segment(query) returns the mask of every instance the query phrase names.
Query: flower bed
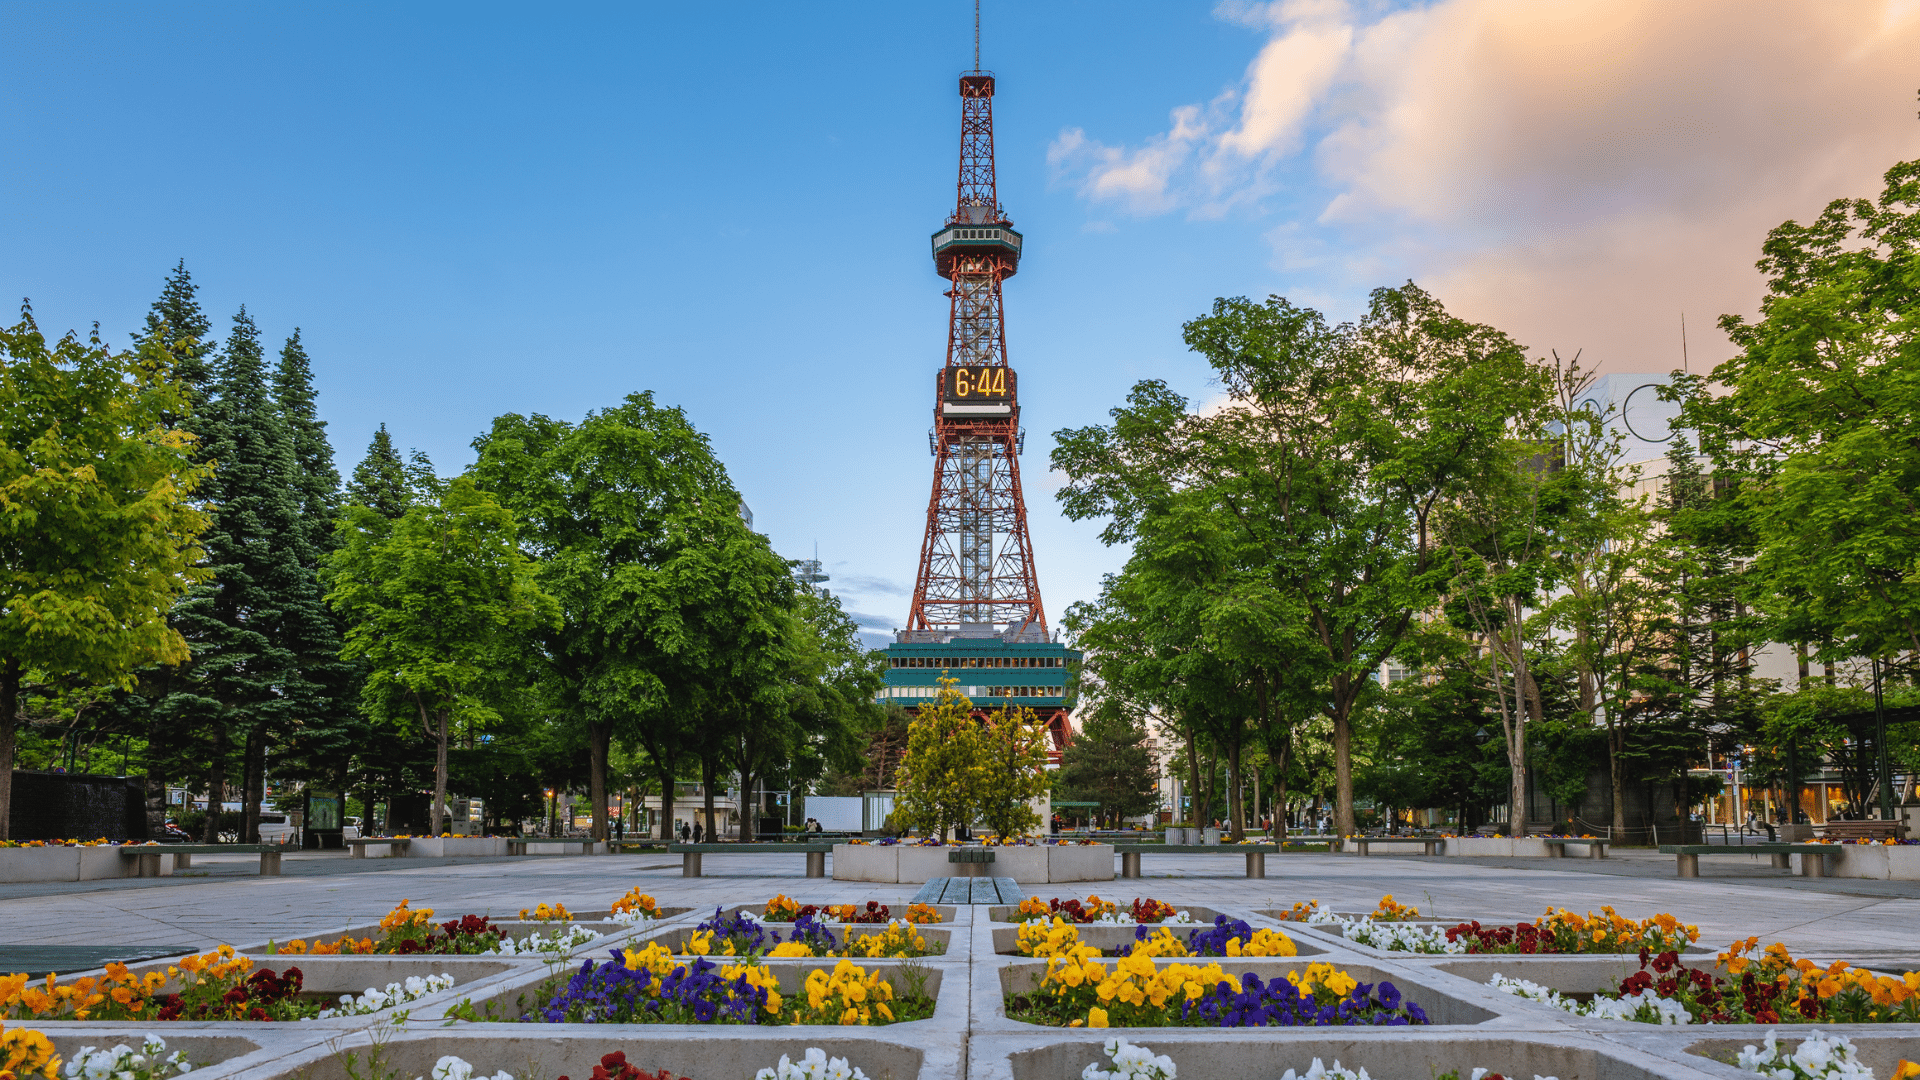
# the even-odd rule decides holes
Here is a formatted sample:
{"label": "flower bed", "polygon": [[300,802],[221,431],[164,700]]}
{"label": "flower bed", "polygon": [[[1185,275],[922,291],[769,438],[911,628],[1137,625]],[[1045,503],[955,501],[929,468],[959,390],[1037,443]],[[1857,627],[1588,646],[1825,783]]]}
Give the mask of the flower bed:
{"label": "flower bed", "polygon": [[[523,955],[557,957],[569,955],[581,946],[604,936],[596,931],[572,922],[563,905],[541,905],[531,913],[550,928],[516,936],[484,916],[468,915],[436,925],[432,923],[433,908],[412,909],[405,899],[379,923],[381,938],[342,936],[330,939],[292,939],[283,943],[270,941],[264,951],[269,955]],[[522,918],[531,914],[523,909]]]}
{"label": "flower bed", "polygon": [[897,996],[892,982],[879,971],[870,972],[843,958],[832,970],[813,969],[796,993],[782,993],[777,972],[752,962],[719,966],[701,957],[682,965],[668,950],[651,943],[641,949],[611,950],[608,962],[586,961],[568,982],[539,1003],[524,1019],[554,1023],[709,1023],[767,1025],[802,1024],[879,1025],[931,1017],[934,1002],[907,974],[908,988]]}
{"label": "flower bed", "polygon": [[1254,930],[1244,922],[1219,916],[1213,928],[1190,931],[1182,942],[1169,927],[1161,927],[1150,934],[1146,925],[1136,925],[1133,942],[1104,949],[1081,942],[1078,926],[1056,917],[1050,925],[1036,920],[1022,924],[1017,932],[1016,949],[1019,955],[1038,958],[1144,955],[1150,957],[1180,958],[1197,956],[1250,957],[1289,957],[1299,955],[1293,939],[1270,928]]}
{"label": "flower bed", "polygon": [[697,925],[672,951],[682,955],[703,956],[789,958],[839,957],[904,958],[945,954],[946,940],[928,941],[915,925],[898,921],[890,923],[879,933],[844,930],[844,940],[837,938],[829,925],[804,914],[794,923],[784,940],[781,930],[770,931],[743,911],[728,915],[716,908],[714,917]]}
{"label": "flower bed", "polygon": [[1021,902],[1011,916],[1012,921],[1023,923],[1037,920],[1044,923],[1056,919],[1084,925],[1119,925],[1150,924],[1199,925],[1189,912],[1175,909],[1170,905],[1148,898],[1144,900],[1136,898],[1128,909],[1123,910],[1114,902],[1091,895],[1084,904],[1077,899],[1054,898],[1042,902],[1036,895]]}
{"label": "flower bed", "polygon": [[[783,894],[778,894],[767,902],[759,918],[771,922],[793,922],[804,917],[820,922],[885,924],[894,921],[890,906],[869,900],[864,905],[850,904],[817,906],[812,904],[802,905]],[[906,922],[917,924],[932,924],[941,922],[941,915],[933,906],[915,903],[909,905],[904,917]]]}
{"label": "flower bed", "polygon": [[1908,972],[1897,979],[1838,961],[1825,968],[1793,957],[1779,942],[1751,956],[1758,939],[1750,937],[1720,954],[1712,968],[1687,968],[1675,951],[1639,954],[1640,970],[1621,980],[1615,992],[1598,994],[1588,1001],[1575,1000],[1545,986],[1496,974],[1488,983],[1498,990],[1555,1007],[1576,1015],[1659,1024],[1728,1023],[1920,1023],[1920,972]]}
{"label": "flower bed", "polygon": [[1328,928],[1355,943],[1386,951],[1460,955],[1489,954],[1603,954],[1628,955],[1640,952],[1685,951],[1699,939],[1698,928],[1663,913],[1638,921],[1622,917],[1609,905],[1599,915],[1554,909],[1530,923],[1486,926],[1474,920],[1449,927],[1411,922],[1418,910],[1394,904],[1389,894],[1374,914],[1357,918],[1344,917],[1319,908],[1317,902],[1295,906],[1291,912],[1281,913],[1280,918]]}
{"label": "flower bed", "polygon": [[1423,1008],[1403,998],[1392,982],[1364,983],[1328,964],[1315,963],[1266,982],[1251,971],[1234,977],[1217,963],[1156,965],[1151,956],[1135,955],[1118,960],[1111,972],[1090,957],[1052,958],[1039,985],[1030,993],[1009,993],[1004,1000],[1009,1019],[1058,1027],[1161,1026],[1222,1027],[1261,1026],[1400,1026],[1430,1022]]}
{"label": "flower bed", "polygon": [[[1177,1080],[1177,1065],[1167,1054],[1155,1055],[1150,1048],[1129,1043],[1124,1039],[1108,1039],[1102,1050],[1113,1066],[1111,1070],[1102,1068],[1099,1062],[1090,1063],[1081,1074],[1082,1080]],[[1303,1073],[1289,1067],[1280,1080],[1371,1080],[1365,1068],[1355,1070],[1344,1068],[1337,1058],[1329,1069],[1317,1056]],[[1471,1080],[1506,1080],[1504,1075],[1475,1067],[1470,1074]],[[1460,1069],[1434,1074],[1433,1080],[1461,1080]],[[1557,1080],[1535,1074],[1535,1080]]]}

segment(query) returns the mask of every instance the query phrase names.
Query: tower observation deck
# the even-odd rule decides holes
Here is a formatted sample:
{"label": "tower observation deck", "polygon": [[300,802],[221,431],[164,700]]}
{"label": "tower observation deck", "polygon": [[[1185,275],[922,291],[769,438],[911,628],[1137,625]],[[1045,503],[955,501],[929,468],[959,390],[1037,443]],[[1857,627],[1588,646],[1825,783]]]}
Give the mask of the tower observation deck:
{"label": "tower observation deck", "polygon": [[907,624],[889,650],[888,699],[915,706],[933,698],[939,675],[957,677],[976,706],[1021,705],[1034,709],[1050,726],[1056,755],[1070,738],[1065,672],[1080,655],[1051,640],[1035,569],[1020,478],[1019,455],[1024,439],[1016,374],[1008,359],[1002,284],[1017,273],[1024,241],[998,200],[992,110],[996,78],[976,68],[960,75],[961,135],[955,208],[930,238],[935,271],[949,282],[950,316],[945,362],[935,374],[929,446],[934,458],[933,479],[916,581]]}

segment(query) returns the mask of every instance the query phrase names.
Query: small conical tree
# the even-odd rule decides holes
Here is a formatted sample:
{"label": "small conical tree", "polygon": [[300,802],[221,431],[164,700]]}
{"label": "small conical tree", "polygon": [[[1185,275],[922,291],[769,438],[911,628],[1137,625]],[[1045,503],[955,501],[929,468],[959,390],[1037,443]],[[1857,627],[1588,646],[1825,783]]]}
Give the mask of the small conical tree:
{"label": "small conical tree", "polygon": [[142,330],[133,335],[137,344],[153,341],[172,359],[172,379],[185,390],[187,408],[170,418],[177,423],[181,418],[200,414],[206,402],[213,371],[209,358],[215,347],[211,323],[202,310],[196,297],[197,290],[182,258],[165,281],[161,295],[151,306]]}
{"label": "small conical tree", "polygon": [[382,424],[375,433],[364,458],[355,468],[346,486],[346,501],[349,505],[363,506],[390,520],[398,520],[413,503],[408,466],[396,449],[386,426]]}

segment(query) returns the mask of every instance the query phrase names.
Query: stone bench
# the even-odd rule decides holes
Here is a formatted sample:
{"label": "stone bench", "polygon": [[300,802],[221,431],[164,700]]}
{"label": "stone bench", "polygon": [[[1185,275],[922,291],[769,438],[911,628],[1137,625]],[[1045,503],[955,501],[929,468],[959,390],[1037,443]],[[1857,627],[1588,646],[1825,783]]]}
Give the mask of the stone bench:
{"label": "stone bench", "polygon": [[508,855],[513,856],[528,855],[528,845],[533,844],[576,845],[581,848],[580,854],[587,855],[592,854],[594,845],[601,842],[591,838],[550,838],[528,837],[524,838],[507,838]]}
{"label": "stone bench", "polygon": [[191,866],[191,856],[198,854],[258,854],[260,859],[259,872],[262,876],[279,876],[281,872],[281,857],[286,848],[280,845],[263,844],[201,845],[169,844],[165,845],[124,845],[119,850],[121,857],[139,860],[130,869],[128,876],[160,877],[160,856],[171,854],[175,871]]}
{"label": "stone bench", "polygon": [[355,838],[344,841],[351,849],[350,858],[367,859],[367,846],[387,847],[391,853],[403,850],[411,844],[411,840],[403,838]]}
{"label": "stone bench", "polygon": [[1447,842],[1444,838],[1381,836],[1368,837],[1349,838],[1348,842],[1355,846],[1361,856],[1369,856],[1371,845],[1418,844],[1422,846],[1424,855],[1433,856],[1441,854],[1439,849]]}
{"label": "stone bench", "polygon": [[1265,857],[1269,854],[1279,854],[1278,846],[1271,844],[1244,845],[1240,844],[1197,845],[1141,844],[1115,844],[1115,850],[1121,854],[1121,878],[1141,878],[1141,855],[1148,853],[1162,854],[1245,855],[1246,878],[1266,878]]}
{"label": "stone bench", "polygon": [[1677,876],[1683,878],[1699,878],[1699,856],[1728,854],[1769,855],[1772,868],[1785,869],[1790,867],[1789,855],[1803,855],[1801,875],[1808,877],[1826,877],[1824,856],[1839,854],[1837,845],[1769,843],[1747,845],[1661,845],[1658,852],[1676,856]]}
{"label": "stone bench", "polygon": [[806,854],[806,876],[810,878],[825,878],[825,860],[833,845],[778,842],[729,844],[725,843],[669,844],[667,851],[681,855],[683,860],[682,877],[702,877],[702,857],[706,854],[729,855],[779,855]]}
{"label": "stone bench", "polygon": [[1567,845],[1585,845],[1587,849],[1587,857],[1595,859],[1606,859],[1606,848],[1610,841],[1606,839],[1584,837],[1580,838],[1539,838],[1547,847],[1550,857],[1565,857]]}

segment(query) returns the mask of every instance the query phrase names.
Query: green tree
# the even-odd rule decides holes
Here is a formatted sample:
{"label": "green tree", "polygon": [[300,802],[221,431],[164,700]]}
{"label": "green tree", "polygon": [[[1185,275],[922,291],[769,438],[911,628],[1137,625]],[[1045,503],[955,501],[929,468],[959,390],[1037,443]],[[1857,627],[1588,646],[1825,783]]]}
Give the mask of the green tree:
{"label": "green tree", "polygon": [[1769,232],[1758,267],[1769,279],[1758,322],[1725,315],[1720,324],[1740,351],[1706,376],[1679,379],[1685,421],[1699,431],[1703,448],[1716,464],[1716,481],[1737,487],[1756,540],[1753,572],[1766,586],[1754,596],[1775,618],[1832,630],[1835,640],[1820,651],[1828,661],[1859,655],[1920,654],[1920,397],[1913,373],[1920,356],[1920,185],[1920,161],[1907,161],[1888,169],[1879,199],[1836,199],[1809,225],[1788,221]]}
{"label": "green tree", "polygon": [[391,525],[370,508],[350,507],[340,527],[340,545],[329,561],[331,600],[351,622],[343,653],[369,665],[364,695],[368,712],[391,716],[400,700],[409,705],[420,727],[436,739],[435,791],[431,811],[431,831],[442,832],[450,741],[454,725],[483,729],[497,719],[496,687],[520,665],[530,636],[559,622],[559,606],[534,581],[534,565],[518,548],[518,530],[513,515],[466,476],[453,480],[438,503],[417,505]]}
{"label": "green tree", "polygon": [[475,477],[518,515],[543,588],[559,602],[563,619],[540,640],[544,684],[551,709],[586,732],[595,835],[607,835],[606,766],[615,734],[640,739],[661,778],[663,827],[670,827],[673,784],[690,748],[701,763],[709,794],[719,766],[734,753],[739,730],[781,699],[783,611],[793,588],[785,562],[738,516],[740,498],[707,441],[679,410],[656,406],[650,394],[636,392],[617,406],[590,413],[578,426],[542,416],[503,415],[476,442]]}
{"label": "green tree", "polygon": [[197,301],[197,290],[182,259],[165,281],[161,296],[151,305],[142,330],[134,335],[136,347],[150,345],[166,353],[171,362],[172,379],[180,388],[183,399],[181,407],[168,415],[166,425],[196,432],[191,418],[204,412],[213,375],[210,359],[213,350],[212,325]]}
{"label": "green tree", "polygon": [[1226,407],[1201,415],[1160,383],[1140,383],[1111,426],[1060,432],[1052,464],[1070,478],[1060,495],[1068,517],[1110,517],[1103,541],[1125,543],[1175,494],[1202,489],[1235,527],[1235,563],[1266,566],[1265,608],[1297,607],[1299,631],[1265,637],[1305,644],[1282,660],[1321,689],[1316,700],[1333,724],[1338,829],[1353,831],[1351,720],[1381,663],[1395,651],[1419,613],[1430,610],[1449,575],[1433,535],[1435,509],[1505,467],[1510,419],[1535,407],[1547,394],[1544,377],[1504,333],[1450,316],[1436,299],[1410,284],[1373,292],[1367,313],[1357,324],[1329,325],[1319,313],[1273,296],[1265,304],[1227,298],[1184,327],[1186,344],[1206,358],[1229,395]]}
{"label": "green tree", "polygon": [[976,815],[996,836],[1009,838],[1027,834],[1043,822],[1032,802],[1048,792],[1052,779],[1047,767],[1048,730],[1033,709],[1020,706],[1003,706],[990,713],[977,735],[983,781]]}
{"label": "green tree", "polygon": [[210,745],[203,745],[211,803],[222,802],[234,733],[242,735],[243,840],[255,840],[268,743],[274,732],[286,733],[314,709],[319,691],[302,662],[331,658],[332,624],[318,585],[301,518],[292,435],[271,393],[257,328],[243,306],[218,360],[205,422],[204,452],[216,471],[206,490],[213,520],[204,540],[212,578],[194,587],[174,609],[174,621],[192,649],[193,661],[155,707],[160,719],[211,733]]}
{"label": "green tree", "polygon": [[1143,723],[1112,705],[1092,710],[1080,731],[1065,750],[1056,782],[1056,794],[1065,801],[1097,802],[1102,815],[1109,820],[1146,814],[1158,808],[1158,766],[1147,746],[1149,735]]}
{"label": "green tree", "polygon": [[973,703],[957,689],[958,679],[942,676],[934,703],[920,708],[909,726],[907,749],[896,772],[898,787],[893,817],[901,828],[918,828],[927,833],[944,837],[948,828],[968,825],[984,800],[988,776],[983,766],[980,725],[973,717]]}
{"label": "green tree", "polygon": [[21,321],[0,331],[0,555],[5,601],[0,607],[0,839],[8,839],[11,778],[22,680],[29,673],[127,687],[140,667],[187,660],[187,644],[166,619],[166,612],[185,587],[201,578],[199,538],[209,524],[192,499],[207,470],[192,463],[192,437],[167,422],[188,412],[188,393],[173,377],[173,359],[157,341],[143,342],[135,353],[111,353],[95,335],[84,343],[69,334],[50,346],[23,302]]}

